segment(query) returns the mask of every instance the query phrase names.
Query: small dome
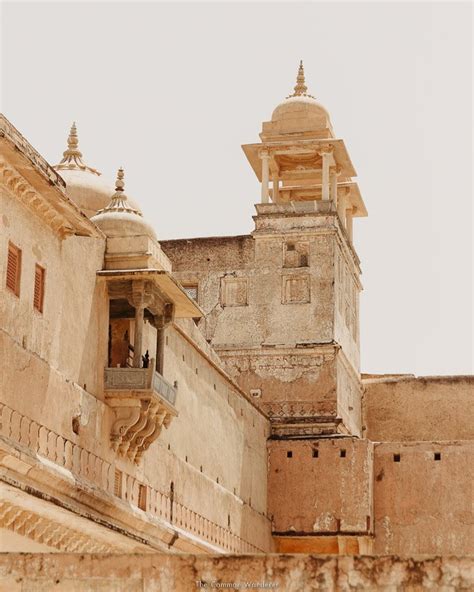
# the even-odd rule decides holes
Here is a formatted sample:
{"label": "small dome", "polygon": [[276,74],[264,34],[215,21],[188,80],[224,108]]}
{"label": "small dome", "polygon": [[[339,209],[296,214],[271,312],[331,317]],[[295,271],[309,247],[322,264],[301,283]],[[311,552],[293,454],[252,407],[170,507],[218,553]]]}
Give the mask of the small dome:
{"label": "small dome", "polygon": [[102,230],[107,237],[127,237],[145,235],[156,240],[156,235],[153,229],[144,219],[140,210],[134,207],[127,197],[124,192],[124,173],[122,168],[120,168],[117,175],[115,192],[107,206],[99,211],[90,220]]}
{"label": "small dome", "polygon": [[286,99],[276,107],[272,114],[272,121],[274,122],[291,119],[300,118],[318,118],[326,125],[329,121],[329,115],[325,108],[312,97],[305,95],[299,96],[291,96]]}
{"label": "small dome", "polygon": [[310,120],[312,128],[326,129],[331,128],[329,113],[326,110],[312,95],[308,94],[308,90],[305,81],[303,63],[300,62],[294,93],[288,97],[283,101],[274,109],[271,120],[274,123],[293,121],[299,125],[304,121]]}
{"label": "small dome", "polygon": [[[96,214],[99,210],[103,209],[108,205],[115,190],[113,184],[102,177],[100,172],[95,169],[84,164],[81,153],[78,148],[78,140],[76,124],[73,122],[68,139],[68,148],[63,154],[63,158],[60,163],[54,166],[66,183],[66,193],[86,215],[90,218]],[[129,205],[136,210],[140,211],[138,207],[133,200],[129,199]]]}

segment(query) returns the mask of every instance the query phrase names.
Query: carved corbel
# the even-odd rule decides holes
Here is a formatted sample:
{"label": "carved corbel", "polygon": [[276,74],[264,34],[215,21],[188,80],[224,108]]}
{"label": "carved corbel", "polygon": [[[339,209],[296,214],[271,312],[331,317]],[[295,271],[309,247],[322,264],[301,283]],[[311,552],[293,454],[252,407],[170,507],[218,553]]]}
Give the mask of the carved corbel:
{"label": "carved corbel", "polygon": [[165,420],[168,415],[169,419],[166,426],[167,428],[171,421],[172,417],[166,410],[162,409],[159,413],[157,413],[154,419],[154,426],[152,432],[145,438],[140,446],[137,450],[135,456],[135,462],[139,463],[143,455],[150,446],[159,436],[162,430],[163,425],[165,425]]}
{"label": "carved corbel", "polygon": [[130,401],[124,402],[111,399],[109,403],[113,410],[116,418],[112,426],[111,433],[111,444],[114,451],[117,451],[128,431],[139,421],[141,413],[141,406],[139,401]]}
{"label": "carved corbel", "polygon": [[120,444],[119,449],[120,454],[125,455],[129,449],[134,439],[136,434],[142,430],[146,424],[147,420],[147,415],[150,405],[150,400],[141,400],[140,403],[139,420],[130,427],[124,435]]}
{"label": "carved corbel", "polygon": [[151,282],[142,280],[132,280],[131,290],[127,295],[127,299],[131,306],[135,308],[147,308],[153,304],[154,300],[153,285]]}

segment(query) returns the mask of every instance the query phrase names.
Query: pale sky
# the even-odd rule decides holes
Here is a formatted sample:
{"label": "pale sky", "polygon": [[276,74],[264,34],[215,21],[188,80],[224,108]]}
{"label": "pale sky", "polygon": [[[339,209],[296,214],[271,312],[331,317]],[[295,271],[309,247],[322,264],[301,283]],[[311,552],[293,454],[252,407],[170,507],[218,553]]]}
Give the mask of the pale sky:
{"label": "pale sky", "polygon": [[344,139],[358,174],[358,182],[370,217],[354,221],[355,244],[362,263],[364,291],[361,298],[362,372],[427,374],[471,374],[473,365],[472,138],[472,6],[468,3],[336,2],[303,3],[61,2],[4,2],[2,6],[2,111],[52,165],[60,160],[71,122],[76,119],[84,160],[112,180],[119,165],[125,168],[127,193],[138,201],[161,239],[246,234],[253,230],[254,203],[259,202],[260,186],[239,146],[257,141],[262,122],[270,119],[273,108],[292,91],[300,58],[304,60],[308,88],[328,110],[337,136]]}

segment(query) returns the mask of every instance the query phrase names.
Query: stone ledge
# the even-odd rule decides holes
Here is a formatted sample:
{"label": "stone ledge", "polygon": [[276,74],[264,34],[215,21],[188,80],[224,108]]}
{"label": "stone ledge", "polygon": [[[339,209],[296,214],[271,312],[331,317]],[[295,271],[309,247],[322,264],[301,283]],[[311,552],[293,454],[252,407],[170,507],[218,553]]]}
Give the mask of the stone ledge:
{"label": "stone ledge", "polygon": [[[261,589],[285,592],[317,591],[359,591],[414,592],[429,590],[453,592],[474,589],[474,558],[456,557],[423,556],[407,558],[395,556],[343,556],[262,554],[256,555],[222,556],[148,554],[109,554],[105,555],[63,554],[15,554],[0,554],[0,589],[12,592],[37,592],[53,589],[57,592],[89,591],[135,591],[145,592],[158,591],[188,592],[201,589]],[[241,583],[240,587],[223,586],[224,583]],[[242,584],[247,582],[260,585],[245,588]]]}

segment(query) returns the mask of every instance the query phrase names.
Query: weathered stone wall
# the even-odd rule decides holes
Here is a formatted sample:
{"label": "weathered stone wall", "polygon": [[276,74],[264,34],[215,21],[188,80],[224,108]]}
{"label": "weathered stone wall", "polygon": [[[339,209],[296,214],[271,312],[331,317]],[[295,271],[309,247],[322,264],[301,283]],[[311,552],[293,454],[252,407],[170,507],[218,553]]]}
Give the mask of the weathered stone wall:
{"label": "weathered stone wall", "polygon": [[374,441],[421,441],[444,440],[465,440],[474,439],[474,407],[473,403],[474,383],[474,376],[435,376],[427,377],[370,378],[363,381],[364,394],[363,399],[364,423],[366,427],[365,436]]}
{"label": "weathered stone wall", "polygon": [[[108,324],[107,301],[105,295],[105,286],[96,284],[96,271],[102,267],[105,245],[105,238],[71,236],[62,240],[38,218],[2,187],[1,192],[2,231],[0,235],[0,310],[1,328],[26,349],[47,362],[70,380],[86,387],[88,391],[101,397],[102,379],[102,368],[106,359],[103,352],[107,352]],[[20,297],[16,296],[5,287],[7,252],[9,240],[22,250]],[[46,269],[43,313],[39,313],[33,306],[35,267],[36,262]]]}
{"label": "weathered stone wall", "polygon": [[[196,285],[198,289],[197,301],[207,315],[198,326],[225,363],[230,374],[247,393],[255,392],[256,404],[265,409],[298,402],[311,407],[316,415],[338,414],[349,432],[358,436],[361,432],[358,327],[358,294],[360,290],[358,260],[339,233],[335,215],[323,215],[314,211],[299,215],[275,206],[275,211],[262,212],[255,218],[256,229],[252,236],[166,241],[161,245],[172,261],[175,275],[185,285]],[[337,351],[342,349],[341,361],[335,362]]]}
{"label": "weathered stone wall", "polygon": [[369,557],[365,556],[283,555],[224,556],[216,557],[189,555],[80,555],[2,554],[0,558],[0,590],[7,592],[108,592],[188,592],[205,589],[274,590],[280,592],[363,592],[414,592],[431,591],[456,592],[472,590],[474,586],[474,565],[472,559],[459,557],[426,557],[406,558],[394,556]]}
{"label": "weathered stone wall", "polygon": [[358,372],[360,368],[360,335],[359,312],[359,296],[362,288],[359,277],[360,271],[355,261],[353,252],[341,241],[336,241],[334,258],[335,272],[335,281],[334,328],[335,339],[342,347],[346,356]]}
{"label": "weathered stone wall", "polygon": [[[270,523],[266,516],[266,490],[267,464],[265,444],[269,431],[268,422],[203,353],[176,330],[168,329],[168,347],[165,351],[165,377],[171,382],[178,381],[178,395],[176,403],[179,414],[145,455],[142,465],[138,466],[112,452],[109,439],[113,415],[107,405],[49,366],[46,362],[20,346],[4,333],[0,333],[5,365],[1,383],[2,417],[2,434],[59,464],[81,472],[88,482],[101,466],[93,484],[109,496],[113,491],[113,469],[121,470],[123,477],[122,500],[133,514],[137,512],[139,484],[151,485],[148,498],[150,516],[156,515],[170,521],[169,508],[163,515],[160,503],[155,501],[157,494],[169,500],[173,483],[174,502],[206,518],[209,522],[232,532],[263,550],[272,550]],[[209,526],[202,525],[201,535],[210,536]],[[181,528],[191,527],[190,520],[183,519]],[[76,468],[72,456],[77,454],[80,461]],[[78,434],[73,429],[75,417],[78,422]],[[40,426],[45,426],[46,431],[36,434]],[[93,453],[90,463],[86,459]],[[143,520],[150,520],[143,513]]]}
{"label": "weathered stone wall", "polygon": [[[270,522],[266,516],[267,473],[266,440],[269,433],[268,421],[227,377],[220,362],[192,321],[166,329],[163,374],[170,383],[178,385],[177,408],[179,414],[147,452],[140,467],[114,453],[109,442],[114,415],[104,401],[103,376],[108,357],[109,309],[105,283],[97,280],[96,272],[104,267],[105,238],[71,236],[61,241],[45,222],[24,206],[8,191],[2,188],[1,198],[2,228],[0,247],[0,343],[3,369],[0,380],[1,436],[12,446],[26,451],[25,475],[16,474],[11,478],[48,494],[73,495],[75,505],[81,497],[80,492],[68,492],[71,479],[107,498],[109,506],[101,511],[115,521],[121,512],[137,515],[146,523],[157,519],[205,541],[208,548],[234,550],[272,550]],[[9,239],[22,250],[21,292],[19,298],[6,289],[4,280]],[[44,308],[42,315],[33,308],[34,266],[37,262],[46,269]],[[43,480],[37,468],[26,468],[35,458],[52,460],[51,469],[59,474],[58,479]],[[156,330],[145,323],[144,346],[155,357]],[[147,485],[146,514],[138,509],[139,487]],[[120,474],[120,493],[114,497],[115,470]],[[14,460],[12,466],[22,468],[22,464]],[[120,357],[125,352],[111,352]],[[121,511],[114,512],[114,502]]]}
{"label": "weathered stone wall", "polygon": [[373,471],[373,456],[372,443],[366,440],[340,438],[305,440],[272,440],[268,441],[269,457],[269,511],[272,516],[273,531],[281,535],[285,534],[292,536],[299,533],[314,534],[348,534],[360,535],[372,532],[373,526],[372,479]]}
{"label": "weathered stone wall", "polygon": [[474,527],[473,488],[474,444],[470,442],[399,442],[374,444],[374,473],[375,553],[415,555],[421,553],[451,555],[474,554]]}

